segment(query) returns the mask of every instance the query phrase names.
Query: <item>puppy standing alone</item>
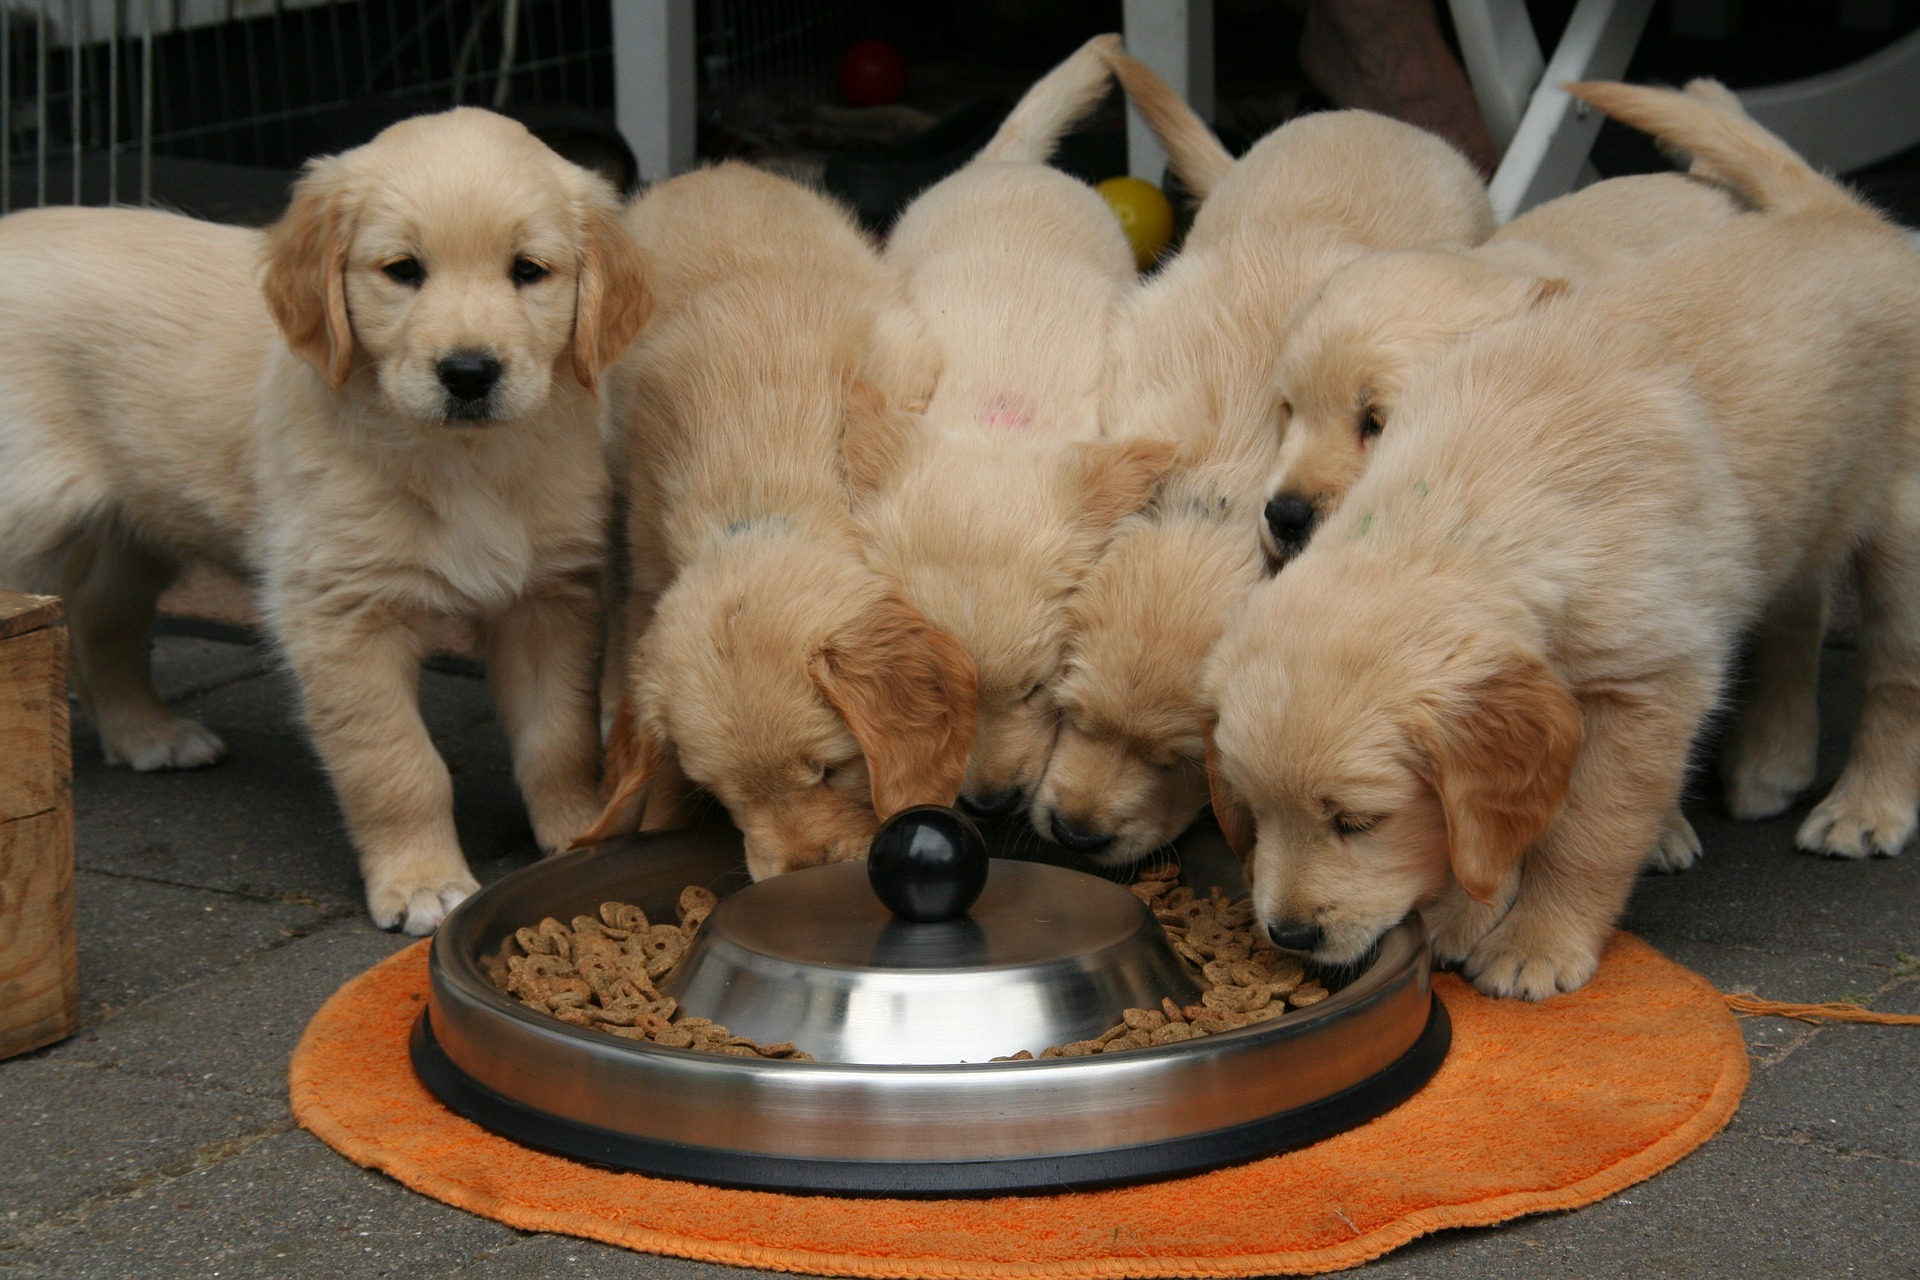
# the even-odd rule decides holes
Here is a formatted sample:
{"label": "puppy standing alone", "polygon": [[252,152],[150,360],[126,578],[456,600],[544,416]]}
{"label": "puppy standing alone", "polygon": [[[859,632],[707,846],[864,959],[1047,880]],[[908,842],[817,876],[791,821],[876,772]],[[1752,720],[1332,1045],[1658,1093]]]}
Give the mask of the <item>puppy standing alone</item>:
{"label": "puppy standing alone", "polygon": [[1413,906],[1423,907],[1441,959],[1458,960],[1483,992],[1539,999],[1584,984],[1679,791],[1692,738],[1717,699],[1742,630],[1759,622],[1763,645],[1802,655],[1760,731],[1737,728],[1731,750],[1788,796],[1812,780],[1812,682],[1820,632],[1804,616],[1835,567],[1857,553],[1863,596],[1861,721],[1846,770],[1798,833],[1801,845],[1841,857],[1897,853],[1912,833],[1920,795],[1920,457],[1920,264],[1903,233],[1808,167],[1745,116],[1724,88],[1699,81],[1686,94],[1618,85],[1573,86],[1576,95],[1693,153],[1695,173],[1745,194],[1760,210],[1683,241],[1578,300],[1566,296],[1472,337],[1414,379],[1366,471],[1306,550],[1250,599],[1211,662],[1219,781],[1244,800],[1255,823],[1254,903],[1276,940],[1330,962],[1352,961]]}
{"label": "puppy standing alone", "polygon": [[148,680],[145,647],[155,601],[183,560],[202,557],[254,580],[268,625],[298,677],[309,729],[343,806],[376,924],[424,934],[476,886],[455,839],[450,779],[418,712],[416,675],[436,619],[480,622],[490,679],[540,846],[557,849],[596,812],[597,739],[592,684],[607,489],[595,381],[646,319],[642,262],[617,224],[614,192],[505,118],[470,108],[403,122],[359,149],[310,164],[285,218],[265,234],[146,211],[66,209],[13,214],[0,227],[0,579],[68,596],[76,687],[112,762],[152,769],[209,764],[224,748],[209,730],[167,712]]}

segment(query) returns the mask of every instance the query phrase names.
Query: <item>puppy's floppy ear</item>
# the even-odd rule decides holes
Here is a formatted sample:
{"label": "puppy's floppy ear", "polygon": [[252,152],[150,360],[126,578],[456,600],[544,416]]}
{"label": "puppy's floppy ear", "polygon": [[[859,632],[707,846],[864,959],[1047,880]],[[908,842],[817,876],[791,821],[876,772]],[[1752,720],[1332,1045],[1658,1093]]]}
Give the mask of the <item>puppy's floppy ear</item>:
{"label": "puppy's floppy ear", "polygon": [[345,278],[349,233],[341,188],[343,171],[332,161],[314,161],[295,185],[289,211],[267,231],[263,285],[265,299],[289,347],[323,374],[335,390],[343,386],[352,369],[353,341],[345,294]]}
{"label": "puppy's floppy ear", "polygon": [[889,595],[812,657],[808,668],[813,681],[859,742],[869,767],[875,812],[882,821],[903,808],[922,803],[952,804],[964,779],[977,719],[978,679],[974,662],[955,638],[930,624],[903,598]]}
{"label": "puppy's floppy ear", "polygon": [[880,387],[888,398],[909,412],[924,412],[943,372],[944,354],[917,312],[902,302],[882,309],[872,323],[868,345],[860,360],[860,377]]}
{"label": "puppy's floppy ear", "polygon": [[1445,817],[1452,868],[1458,883],[1477,901],[1490,904],[1527,849],[1543,837],[1563,807],[1583,738],[1581,709],[1566,686],[1536,657],[1516,652],[1468,689],[1462,702],[1422,712],[1413,735],[1428,757],[1429,780],[1438,794]]}
{"label": "puppy's floppy ear", "polygon": [[568,848],[579,848],[619,834],[630,834],[640,829],[647,787],[659,769],[665,752],[653,728],[639,724],[631,695],[622,696],[609,732],[602,790],[607,794],[607,805],[593,827],[573,840]]}
{"label": "puppy's floppy ear", "polygon": [[1245,866],[1254,854],[1257,841],[1257,825],[1251,811],[1222,777],[1218,765],[1215,737],[1216,718],[1210,714],[1203,718],[1203,733],[1205,745],[1205,765],[1211,806],[1217,822],[1229,846]]}
{"label": "puppy's floppy ear", "polygon": [[1078,509],[1087,525],[1103,529],[1144,506],[1161,476],[1174,465],[1179,448],[1173,440],[1138,437],[1085,442],[1070,446],[1076,453],[1073,481],[1079,486],[1081,501]]}
{"label": "puppy's floppy ear", "polygon": [[572,366],[576,379],[590,392],[597,392],[600,375],[622,354],[650,317],[652,302],[646,281],[648,260],[613,213],[595,203],[583,218],[581,267],[577,283],[575,323],[572,350]]}
{"label": "puppy's floppy ear", "polygon": [[893,406],[880,388],[862,378],[854,378],[848,390],[842,445],[842,457],[849,486],[857,498],[869,497],[881,491],[901,464],[921,423],[919,416]]}

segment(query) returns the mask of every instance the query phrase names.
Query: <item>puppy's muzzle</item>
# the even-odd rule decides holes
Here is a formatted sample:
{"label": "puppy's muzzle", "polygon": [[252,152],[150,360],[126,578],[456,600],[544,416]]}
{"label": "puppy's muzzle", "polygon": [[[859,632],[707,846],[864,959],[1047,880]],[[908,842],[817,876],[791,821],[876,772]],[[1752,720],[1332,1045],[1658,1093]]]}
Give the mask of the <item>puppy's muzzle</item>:
{"label": "puppy's muzzle", "polygon": [[441,359],[436,366],[436,374],[447,395],[447,417],[459,419],[481,419],[491,416],[491,396],[502,375],[502,363],[490,353],[482,351],[457,351]]}
{"label": "puppy's muzzle", "polygon": [[1049,829],[1055,841],[1073,852],[1086,856],[1097,856],[1113,844],[1115,837],[1111,834],[1104,834],[1090,830],[1068,820],[1056,810],[1050,816]]}
{"label": "puppy's muzzle", "polygon": [[1304,548],[1311,536],[1318,519],[1317,510],[1309,499],[1297,493],[1276,493],[1269,498],[1264,511],[1267,528],[1272,540],[1274,551],[1283,559],[1290,558]]}
{"label": "puppy's muzzle", "polygon": [[1323,938],[1323,931],[1318,925],[1277,923],[1268,926],[1268,933],[1275,946],[1285,950],[1301,952],[1311,952],[1319,946]]}
{"label": "puppy's muzzle", "polygon": [[962,794],[959,798],[961,807],[972,816],[980,818],[997,818],[1006,816],[1016,811],[1024,801],[1024,792],[1019,786],[971,795]]}

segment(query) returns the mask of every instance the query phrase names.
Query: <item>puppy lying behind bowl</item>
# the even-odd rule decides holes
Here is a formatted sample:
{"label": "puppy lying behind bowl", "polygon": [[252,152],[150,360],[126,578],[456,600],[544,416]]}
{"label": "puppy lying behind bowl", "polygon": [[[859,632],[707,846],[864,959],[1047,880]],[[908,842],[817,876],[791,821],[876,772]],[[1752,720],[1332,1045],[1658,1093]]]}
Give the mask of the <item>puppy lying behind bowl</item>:
{"label": "puppy lying behind bowl", "polygon": [[1096,37],[1034,85],[972,163],[915,199],[893,231],[884,258],[905,280],[910,312],[897,326],[899,366],[917,371],[893,376],[923,388],[925,414],[893,437],[869,439],[854,479],[866,496],[859,510],[874,564],[934,623],[960,639],[979,670],[979,724],[960,799],[978,815],[996,816],[1018,810],[1038,781],[1053,741],[1053,713],[1045,698],[1064,642],[1065,600],[1119,517],[1138,507],[1173,450],[1161,441],[1099,441],[1098,398],[1114,314],[1137,280],[1131,251],[1109,206],[1090,187],[1044,164],[1061,134],[1091,107],[1112,81],[1103,53],[1116,39]]}
{"label": "puppy lying behind bowl", "polygon": [[[1265,551],[1276,564],[1298,553],[1320,521],[1329,516],[1358,477],[1375,442],[1392,421],[1399,395],[1416,369],[1435,360],[1464,335],[1517,315],[1565,290],[1588,287],[1697,232],[1722,225],[1743,208],[1731,191],[1684,174],[1660,174],[1610,179],[1541,206],[1499,230],[1484,246],[1464,251],[1409,250],[1368,256],[1341,268],[1303,305],[1289,326],[1275,383],[1276,414],[1272,429],[1281,444],[1263,504]],[[1660,870],[1681,871],[1698,860],[1700,840],[1677,809],[1649,857]]]}
{"label": "puppy lying behind bowl", "polygon": [[361,148],[309,164],[283,220],[263,234],[146,210],[46,209],[0,219],[0,577],[23,586],[56,587],[69,599],[76,687],[111,761],[151,770],[210,764],[224,748],[208,729],[169,713],[149,684],[145,646],[155,600],[185,558],[203,558],[254,579],[267,624],[298,678],[308,727],[343,806],[376,924],[426,934],[475,884],[455,838],[450,778],[418,713],[416,672],[437,619],[480,622],[490,679],[540,846],[554,850],[597,811],[598,742],[590,678],[598,648],[597,583],[608,489],[594,385],[648,313],[642,260],[618,226],[613,192],[503,117],[469,108],[403,121]]}
{"label": "puppy lying behind bowl", "polygon": [[686,819],[681,777],[717,796],[742,832],[753,877],[862,857],[880,820],[913,803],[952,803],[966,767],[977,701],[975,669],[957,640],[928,624],[892,583],[868,566],[855,533],[841,453],[843,437],[892,412],[881,390],[859,377],[882,309],[898,303],[898,285],[842,209],[797,184],[732,162],[657,184],[630,206],[624,222],[655,263],[656,322],[608,377],[628,505],[627,551],[631,567],[625,697],[609,736],[609,805],[580,842]]}
{"label": "puppy lying behind bowl", "polygon": [[1104,427],[1111,438],[1176,440],[1181,452],[1145,510],[1123,521],[1067,607],[1069,640],[1066,660],[1048,693],[1062,716],[1059,736],[1030,813],[1040,835],[1114,865],[1139,859],[1175,838],[1206,803],[1198,674],[1227,614],[1263,574],[1258,532],[1261,486],[1275,458],[1268,389],[1286,321],[1296,303],[1339,265],[1379,249],[1421,245],[1465,247],[1483,240],[1494,224],[1485,191],[1471,165],[1437,137],[1366,112],[1321,112],[1283,125],[1235,164],[1202,122],[1143,65],[1114,54],[1122,83],[1165,142],[1178,173],[1205,198],[1180,257],[1147,282],[1123,309],[1106,388]]}
{"label": "puppy lying behind bowl", "polygon": [[[1439,958],[1459,962],[1482,992],[1538,999],[1583,986],[1681,787],[1689,746],[1720,694],[1734,646],[1748,624],[1783,625],[1856,548],[1864,589],[1863,715],[1842,779],[1800,828],[1802,845],[1840,856],[1898,852],[1912,832],[1920,794],[1920,726],[1909,691],[1920,681],[1920,603],[1910,576],[1920,545],[1920,263],[1900,230],[1805,165],[1710,81],[1683,93],[1605,84],[1572,86],[1575,95],[1690,152],[1696,173],[1734,188],[1760,210],[1691,237],[1577,296],[1570,293],[1471,336],[1411,378],[1365,472],[1299,557],[1251,596],[1209,664],[1219,802],[1243,844],[1251,818],[1254,904],[1276,941],[1332,963],[1354,960],[1411,908],[1426,914]],[[1811,722],[1796,740],[1789,787],[1811,780]]]}

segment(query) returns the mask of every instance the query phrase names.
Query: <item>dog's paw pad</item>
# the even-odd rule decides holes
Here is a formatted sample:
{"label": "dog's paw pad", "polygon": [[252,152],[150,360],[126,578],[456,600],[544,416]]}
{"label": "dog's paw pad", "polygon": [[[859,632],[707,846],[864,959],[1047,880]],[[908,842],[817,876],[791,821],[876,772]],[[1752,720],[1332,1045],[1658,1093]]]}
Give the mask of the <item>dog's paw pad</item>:
{"label": "dog's paw pad", "polygon": [[454,907],[479,888],[478,882],[468,875],[424,885],[410,885],[396,882],[368,892],[369,912],[376,926],[389,931],[399,931],[416,937],[432,934]]}
{"label": "dog's paw pad", "polygon": [[198,768],[213,764],[226,755],[225,745],[219,737],[198,722],[183,718],[170,718],[165,721],[133,731],[121,731],[102,738],[103,752],[109,765],[125,765],[139,772]]}
{"label": "dog's paw pad", "polygon": [[1683,815],[1674,813],[1649,854],[1646,865],[1649,869],[1663,873],[1672,874],[1688,870],[1697,864],[1702,854],[1702,846],[1697,834]]}
{"label": "dog's paw pad", "polygon": [[1836,794],[1827,798],[1811,812],[1796,834],[1796,843],[1803,851],[1841,859],[1861,859],[1871,856],[1894,857],[1903,850],[1914,832],[1914,815],[1911,808],[1897,804],[1876,808]]}

